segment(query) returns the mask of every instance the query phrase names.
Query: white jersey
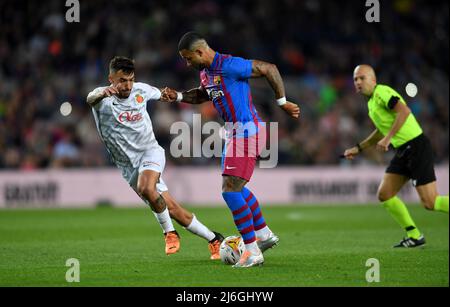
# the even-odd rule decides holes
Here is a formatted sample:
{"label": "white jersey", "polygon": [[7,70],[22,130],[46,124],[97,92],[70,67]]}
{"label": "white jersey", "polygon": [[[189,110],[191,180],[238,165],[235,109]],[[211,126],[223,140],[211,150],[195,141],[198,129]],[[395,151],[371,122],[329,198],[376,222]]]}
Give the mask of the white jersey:
{"label": "white jersey", "polygon": [[[129,167],[138,168],[144,154],[149,150],[153,149],[160,148],[154,134],[151,120],[147,110],[147,102],[155,101],[161,99],[161,94],[160,90],[145,83],[135,82],[128,98],[122,99],[116,96],[105,97],[99,103],[92,107],[94,117],[99,134],[112,158],[114,163],[120,168]],[[102,91],[107,87],[101,87],[94,90],[92,93],[97,93]]]}

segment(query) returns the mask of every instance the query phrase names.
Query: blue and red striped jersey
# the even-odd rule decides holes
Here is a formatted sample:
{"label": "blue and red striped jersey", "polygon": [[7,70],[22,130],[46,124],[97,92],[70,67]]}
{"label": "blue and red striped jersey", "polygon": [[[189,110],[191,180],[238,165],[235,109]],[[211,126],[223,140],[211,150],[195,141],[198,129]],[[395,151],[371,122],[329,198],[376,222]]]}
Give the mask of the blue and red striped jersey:
{"label": "blue and red striped jersey", "polygon": [[[246,132],[245,136],[253,135],[257,130],[258,123],[263,123],[252,101],[252,97],[250,87],[248,80],[251,76],[252,70],[252,61],[241,58],[228,55],[224,55],[216,52],[212,65],[208,68],[203,69],[200,73],[201,86],[206,90],[217,111],[225,122],[239,125],[245,125]],[[233,135],[239,135],[241,131],[237,128]]]}

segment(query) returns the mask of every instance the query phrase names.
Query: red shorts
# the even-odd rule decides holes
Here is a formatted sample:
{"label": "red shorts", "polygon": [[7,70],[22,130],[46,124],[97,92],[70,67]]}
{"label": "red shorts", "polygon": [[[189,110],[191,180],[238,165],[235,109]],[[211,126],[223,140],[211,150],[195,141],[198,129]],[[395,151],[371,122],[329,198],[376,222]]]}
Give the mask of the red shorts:
{"label": "red shorts", "polygon": [[226,140],[224,151],[222,157],[222,175],[239,177],[249,182],[255,169],[256,162],[259,158],[262,151],[266,143],[266,133],[265,129],[260,129],[258,133],[248,138],[231,138]]}

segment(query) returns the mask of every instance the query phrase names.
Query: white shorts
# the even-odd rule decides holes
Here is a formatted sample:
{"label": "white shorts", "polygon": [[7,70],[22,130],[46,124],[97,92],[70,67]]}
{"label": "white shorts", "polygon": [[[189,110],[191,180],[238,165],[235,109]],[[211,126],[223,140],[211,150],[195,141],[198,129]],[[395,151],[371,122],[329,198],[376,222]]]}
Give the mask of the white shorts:
{"label": "white shorts", "polygon": [[165,152],[162,147],[158,146],[149,150],[145,152],[137,168],[130,167],[128,168],[119,167],[122,171],[122,175],[132,188],[137,192],[137,187],[139,174],[146,170],[151,170],[160,173],[159,181],[156,185],[157,190],[160,194],[163,192],[168,191],[168,189],[162,178],[162,174],[165,166]]}

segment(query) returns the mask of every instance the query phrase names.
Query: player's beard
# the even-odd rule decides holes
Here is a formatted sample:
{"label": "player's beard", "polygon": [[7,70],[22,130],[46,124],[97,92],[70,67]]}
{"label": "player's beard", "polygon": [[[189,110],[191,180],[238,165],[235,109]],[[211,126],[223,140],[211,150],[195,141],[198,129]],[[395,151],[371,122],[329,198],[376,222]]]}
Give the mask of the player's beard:
{"label": "player's beard", "polygon": [[119,98],[124,99],[128,98],[130,96],[131,92],[131,91],[127,92],[120,92],[119,94]]}

